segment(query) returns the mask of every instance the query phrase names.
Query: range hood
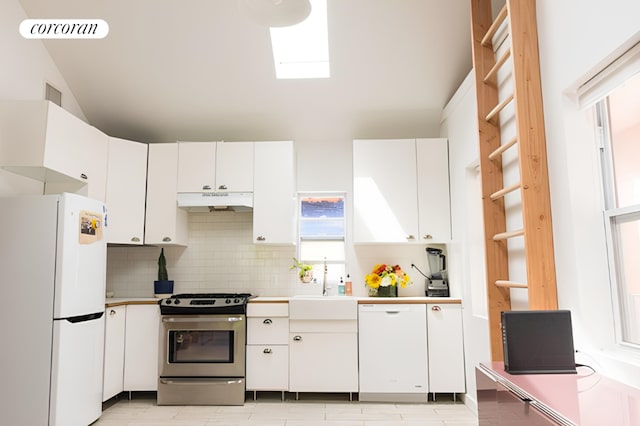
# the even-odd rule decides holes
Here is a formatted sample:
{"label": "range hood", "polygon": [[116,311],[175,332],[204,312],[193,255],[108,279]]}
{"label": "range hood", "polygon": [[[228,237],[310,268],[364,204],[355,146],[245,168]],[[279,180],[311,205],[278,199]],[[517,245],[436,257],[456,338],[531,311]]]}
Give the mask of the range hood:
{"label": "range hood", "polygon": [[253,193],[249,192],[190,192],[188,193],[177,193],[177,199],[178,207],[182,208],[191,212],[239,211],[252,211],[253,207]]}

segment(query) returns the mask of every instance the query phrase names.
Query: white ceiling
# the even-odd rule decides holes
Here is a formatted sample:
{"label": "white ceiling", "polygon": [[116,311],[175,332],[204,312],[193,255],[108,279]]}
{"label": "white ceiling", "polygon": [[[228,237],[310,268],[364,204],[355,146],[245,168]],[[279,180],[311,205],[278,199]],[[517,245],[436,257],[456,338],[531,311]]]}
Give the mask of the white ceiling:
{"label": "white ceiling", "polygon": [[442,109],[471,69],[469,0],[328,0],[328,17],[331,78],[315,80],[275,80],[268,28],[259,26],[240,14],[236,0],[20,0],[29,18],[93,18],[106,20],[111,31],[103,40],[49,40],[44,43],[67,82],[89,122],[110,135],[147,142],[185,140],[249,140],[296,139],[324,133],[333,126],[340,129],[338,133],[348,139],[401,136],[402,129],[409,129],[416,136],[438,136],[429,133],[439,121]]}

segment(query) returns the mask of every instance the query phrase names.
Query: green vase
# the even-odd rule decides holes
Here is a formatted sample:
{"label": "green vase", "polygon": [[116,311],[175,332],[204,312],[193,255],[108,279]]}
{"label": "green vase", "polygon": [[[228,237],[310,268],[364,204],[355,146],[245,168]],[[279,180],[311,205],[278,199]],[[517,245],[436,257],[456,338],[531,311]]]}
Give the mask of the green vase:
{"label": "green vase", "polygon": [[377,297],[397,297],[397,286],[388,286],[384,287],[380,286],[377,290]]}

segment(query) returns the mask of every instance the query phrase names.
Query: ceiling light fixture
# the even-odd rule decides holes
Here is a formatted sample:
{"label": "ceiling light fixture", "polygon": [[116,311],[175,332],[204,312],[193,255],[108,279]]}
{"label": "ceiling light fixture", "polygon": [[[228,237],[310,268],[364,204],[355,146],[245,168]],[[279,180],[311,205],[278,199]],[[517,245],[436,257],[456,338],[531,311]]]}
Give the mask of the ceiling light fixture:
{"label": "ceiling light fixture", "polygon": [[238,7],[242,13],[258,24],[270,27],[285,27],[295,25],[305,20],[311,12],[311,5],[309,0],[238,0]]}

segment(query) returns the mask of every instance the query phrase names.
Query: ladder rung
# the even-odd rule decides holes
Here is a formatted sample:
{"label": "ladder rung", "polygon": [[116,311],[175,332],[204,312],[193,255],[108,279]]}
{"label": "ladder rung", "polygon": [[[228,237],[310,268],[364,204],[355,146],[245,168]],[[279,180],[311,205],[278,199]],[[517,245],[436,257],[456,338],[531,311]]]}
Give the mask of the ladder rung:
{"label": "ladder rung", "polygon": [[494,283],[497,287],[516,288],[528,288],[528,285],[525,283],[521,283],[505,280],[498,280]]}
{"label": "ladder rung", "polygon": [[493,238],[494,241],[503,240],[515,237],[524,235],[524,231],[525,230],[522,229],[514,231],[499,233],[494,235]]}
{"label": "ladder rung", "polygon": [[491,194],[490,198],[494,201],[500,198],[505,196],[505,195],[518,189],[522,186],[520,182],[517,183],[512,185],[508,187],[506,187],[492,194]]}
{"label": "ladder rung", "polygon": [[488,72],[483,81],[486,83],[487,81],[493,77],[493,76],[499,69],[507,60],[510,56],[512,51],[508,48],[505,52],[494,65],[489,72]]}
{"label": "ladder rung", "polygon": [[496,18],[492,24],[483,38],[481,42],[482,46],[488,46],[493,36],[496,32],[507,16],[507,5],[505,4],[498,14]]}
{"label": "ladder rung", "polygon": [[506,143],[502,145],[494,151],[488,156],[489,160],[493,160],[500,156],[501,154],[512,146],[517,142],[517,136],[514,136],[511,140]]}
{"label": "ladder rung", "polygon": [[490,121],[501,111],[506,107],[506,105],[514,99],[514,95],[512,94],[505,99],[501,102],[487,115],[485,119],[486,121]]}

